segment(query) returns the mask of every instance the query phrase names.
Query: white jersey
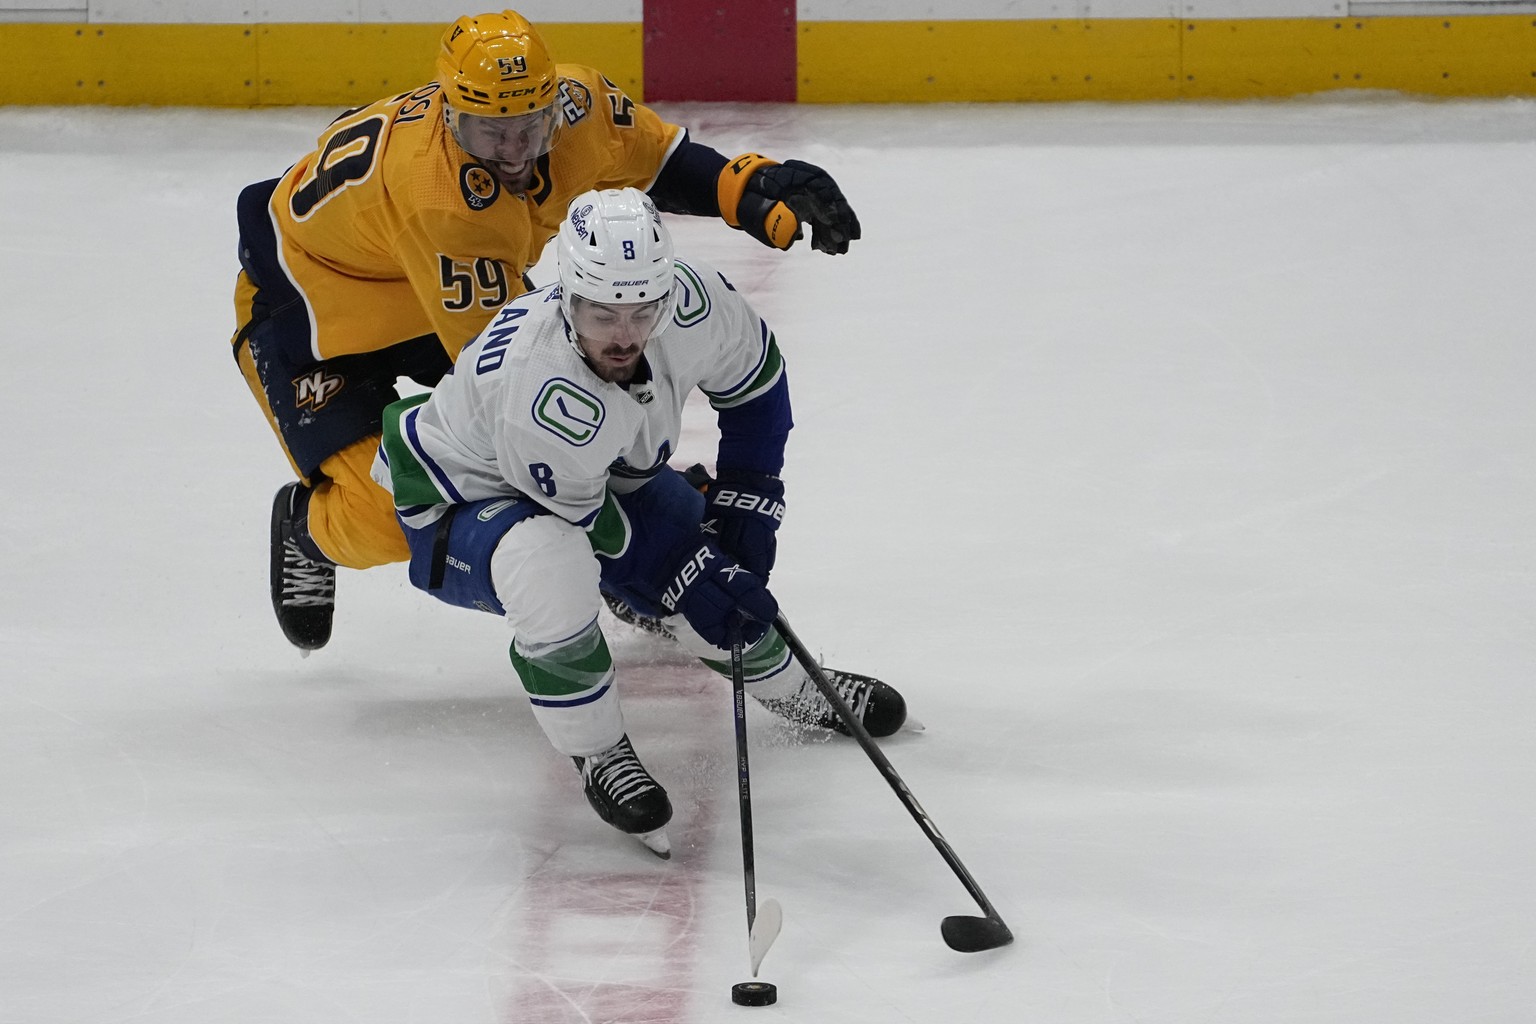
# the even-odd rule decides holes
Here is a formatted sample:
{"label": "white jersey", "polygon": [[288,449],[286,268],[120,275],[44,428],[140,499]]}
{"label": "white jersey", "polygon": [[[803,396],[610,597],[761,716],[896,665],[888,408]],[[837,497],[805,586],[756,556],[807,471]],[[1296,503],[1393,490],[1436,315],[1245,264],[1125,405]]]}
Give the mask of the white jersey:
{"label": "white jersey", "polygon": [[385,411],[383,444],[372,477],[392,494],[407,524],[421,527],[441,516],[444,506],[497,497],[526,496],[571,523],[590,528],[602,509],[609,489],[621,493],[639,486],[667,462],[678,443],[685,400],[697,386],[717,409],[737,408],[773,390],[783,377],[783,363],[770,330],[733,287],[713,267],[676,261],[673,320],[647,344],[636,380],[627,386],[607,382],[595,375],[569,340],[556,285],[528,293],[507,306],[462,353],[430,398],[396,402]]}

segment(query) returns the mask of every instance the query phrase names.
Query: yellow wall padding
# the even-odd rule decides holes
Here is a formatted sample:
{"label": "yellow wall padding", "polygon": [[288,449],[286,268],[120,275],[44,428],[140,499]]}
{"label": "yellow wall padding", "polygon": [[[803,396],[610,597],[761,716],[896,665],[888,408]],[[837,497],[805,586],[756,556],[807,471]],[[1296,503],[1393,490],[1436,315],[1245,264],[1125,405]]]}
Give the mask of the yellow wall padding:
{"label": "yellow wall padding", "polygon": [[[256,25],[120,24],[112,25],[0,23],[0,104],[76,104],[237,106],[361,104],[429,81],[443,24],[278,24]],[[557,60],[595,65],[636,99],[641,99],[642,42],[640,24],[540,24],[540,28]]]}
{"label": "yellow wall padding", "polygon": [[935,102],[1168,99],[1176,96],[1181,37],[1175,20],[1134,19],[1107,21],[802,22],[799,27],[799,100],[806,102]]}
{"label": "yellow wall padding", "polygon": [[1536,16],[1464,16],[1460,17],[1400,17],[1188,22],[1184,27],[1181,95],[1204,98],[1271,97],[1340,89],[1378,89],[1447,96],[1536,95]]}
{"label": "yellow wall padding", "polygon": [[[800,101],[817,103],[1219,99],[1275,97],[1338,89],[1375,89],[1444,96],[1536,95],[1536,15],[1468,15],[1323,19],[862,22],[802,22],[798,29],[798,90]],[[232,106],[361,104],[429,80],[441,24],[108,25],[0,23],[0,103]],[[639,23],[539,25],[558,60],[595,65],[635,98],[643,100],[643,34]]]}
{"label": "yellow wall padding", "polygon": [[1331,19],[1164,20],[865,22],[802,22],[799,27],[799,99],[808,102],[854,102],[1132,100],[1275,97],[1337,89],[1381,89],[1437,95],[1495,96],[1536,94],[1536,17],[1525,15],[1470,15],[1453,17],[1386,17]]}

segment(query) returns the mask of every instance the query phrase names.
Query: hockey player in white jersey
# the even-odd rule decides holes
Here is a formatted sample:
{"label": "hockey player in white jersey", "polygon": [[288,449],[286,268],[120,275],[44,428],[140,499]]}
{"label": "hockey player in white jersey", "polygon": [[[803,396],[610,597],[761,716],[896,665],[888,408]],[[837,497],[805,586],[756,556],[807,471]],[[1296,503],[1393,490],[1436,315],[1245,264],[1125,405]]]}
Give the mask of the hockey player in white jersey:
{"label": "hockey player in white jersey", "polygon": [[[785,506],[781,470],[792,415],[783,361],[772,332],[722,275],[703,264],[675,260],[669,235],[649,197],[632,188],[584,193],[571,202],[557,242],[559,284],[528,293],[506,306],[460,357],[432,395],[399,401],[387,409],[374,478],[392,493],[409,541],[411,582],[449,603],[505,615],[515,634],[510,656],[544,734],[580,769],[587,798],[602,819],[666,857],[671,807],[664,789],[641,764],[628,738],[609,651],[598,621],[604,594],[643,617],[659,619],[681,644],[724,674],[732,628],[743,632],[746,691],[775,712],[804,724],[842,731],[842,724],[771,625],[778,607],[767,586]],[[718,413],[720,441],[709,499],[667,464],[680,435],[684,402],[698,387]],[[906,703],[893,687],[865,676],[831,670],[835,686],[874,736],[890,735],[906,721]]]}

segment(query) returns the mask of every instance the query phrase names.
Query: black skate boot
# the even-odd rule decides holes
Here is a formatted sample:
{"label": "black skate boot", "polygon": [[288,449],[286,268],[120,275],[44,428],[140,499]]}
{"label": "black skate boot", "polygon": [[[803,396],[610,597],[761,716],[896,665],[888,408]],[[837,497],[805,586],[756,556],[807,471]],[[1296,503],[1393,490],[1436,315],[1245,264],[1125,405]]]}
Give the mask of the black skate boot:
{"label": "black skate boot", "polygon": [[334,611],[335,565],[321,556],[309,539],[307,526],[309,490],[297,481],[279,488],[274,500],[271,524],[271,550],[270,583],[273,607],[283,633],[293,645],[307,652],[323,647],[330,638]]}
{"label": "black skate boot", "polygon": [[670,844],[664,828],[672,816],[672,808],[666,792],[642,765],[626,735],[615,745],[598,754],[571,758],[582,775],[586,797],[593,808],[604,821],[623,832],[634,835],[655,854],[664,859],[670,858]]}
{"label": "black skate boot", "polygon": [[[875,678],[855,673],[831,669],[823,669],[838,694],[873,737],[889,736],[901,729],[908,720],[905,700],[895,688]],[[808,677],[797,693],[789,697],[759,699],[759,703],[780,716],[798,725],[834,730],[844,735],[852,735],[815,683]]]}

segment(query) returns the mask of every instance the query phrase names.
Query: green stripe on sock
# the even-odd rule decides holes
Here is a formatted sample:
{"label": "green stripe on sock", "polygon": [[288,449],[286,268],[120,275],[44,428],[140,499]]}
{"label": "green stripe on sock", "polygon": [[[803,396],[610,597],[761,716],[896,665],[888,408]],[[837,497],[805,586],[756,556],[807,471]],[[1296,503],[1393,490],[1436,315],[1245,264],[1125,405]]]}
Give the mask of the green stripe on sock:
{"label": "green stripe on sock", "polygon": [[597,688],[612,674],[613,664],[610,652],[600,628],[594,623],[590,629],[569,643],[547,652],[540,652],[529,658],[519,653],[515,641],[510,650],[510,659],[527,694],[541,696],[566,696]]}
{"label": "green stripe on sock", "polygon": [[[787,645],[775,628],[771,627],[768,632],[756,645],[743,653],[743,674],[745,679],[750,680],[755,676],[765,673],[780,666],[785,658]],[[704,664],[718,673],[728,678],[731,673],[730,662],[701,658]]]}

